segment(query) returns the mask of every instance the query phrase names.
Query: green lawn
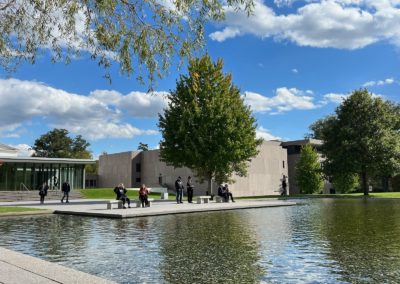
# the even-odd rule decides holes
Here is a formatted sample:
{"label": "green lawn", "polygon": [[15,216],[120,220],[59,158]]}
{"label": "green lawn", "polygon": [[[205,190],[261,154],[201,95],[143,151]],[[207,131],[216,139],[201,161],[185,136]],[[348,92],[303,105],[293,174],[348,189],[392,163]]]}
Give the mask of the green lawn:
{"label": "green lawn", "polygon": [[0,214],[9,213],[27,212],[32,211],[41,211],[45,210],[43,209],[30,208],[18,207],[0,206]]}
{"label": "green lawn", "polygon": [[[85,198],[90,199],[114,199],[116,198],[116,194],[114,193],[113,188],[97,188],[95,189],[88,189],[80,190],[81,193]],[[132,199],[137,199],[138,197],[138,191],[128,190],[127,196]],[[159,199],[161,194],[159,193],[151,193],[150,191],[149,197],[157,199]],[[169,194],[169,199],[173,200],[176,196]]]}
{"label": "green lawn", "polygon": [[[363,193],[349,193],[347,194],[298,194],[286,196],[282,197],[283,196],[271,195],[265,196],[243,197],[239,197],[239,199],[250,199],[269,198],[290,199],[297,198],[295,199],[302,198],[362,198],[364,197]],[[368,198],[400,198],[400,192],[372,192],[374,193],[369,193]]]}

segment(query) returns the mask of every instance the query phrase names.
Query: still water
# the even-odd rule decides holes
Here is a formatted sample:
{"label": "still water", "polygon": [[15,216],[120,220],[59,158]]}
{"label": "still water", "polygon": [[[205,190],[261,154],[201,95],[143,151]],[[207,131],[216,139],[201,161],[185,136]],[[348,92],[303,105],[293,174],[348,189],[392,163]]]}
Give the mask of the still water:
{"label": "still water", "polygon": [[0,245],[21,252],[121,283],[400,283],[400,200],[344,200],[322,199],[301,201],[299,206],[163,216],[117,220],[70,216],[49,216],[0,219]]}

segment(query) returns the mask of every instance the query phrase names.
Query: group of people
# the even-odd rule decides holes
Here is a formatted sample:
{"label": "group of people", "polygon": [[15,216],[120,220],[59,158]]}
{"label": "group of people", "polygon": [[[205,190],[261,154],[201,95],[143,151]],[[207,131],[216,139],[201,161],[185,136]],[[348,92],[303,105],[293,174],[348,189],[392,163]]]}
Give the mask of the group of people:
{"label": "group of people", "polygon": [[[66,199],[66,203],[69,203],[69,193],[71,189],[70,185],[68,181],[66,181],[62,184],[62,188],[61,189],[63,193],[63,198],[62,196],[61,203],[65,202],[64,201],[64,199]],[[42,185],[39,186],[39,189],[40,203],[43,204],[46,196],[47,196],[49,188],[47,182],[43,182]]]}
{"label": "group of people", "polygon": [[[182,199],[183,195],[184,185],[181,177],[179,176],[175,182],[176,198],[177,205],[183,203]],[[189,175],[187,181],[186,185],[187,191],[188,203],[192,203],[194,188],[191,175],[190,177]]]}
{"label": "group of people", "polygon": [[[117,200],[121,200],[123,204],[123,209],[127,209],[125,205],[127,202],[128,208],[131,208],[130,204],[130,200],[127,195],[127,190],[122,182],[116,187],[114,189],[115,194],[116,192],[116,198]],[[140,188],[138,193],[140,202],[142,207],[148,207],[149,204],[148,199],[149,191],[145,184],[143,184]]]}
{"label": "group of people", "polygon": [[229,189],[228,184],[223,185],[222,183],[218,188],[218,196],[222,197],[224,201],[225,202],[229,202],[229,198],[231,198],[231,201],[234,202],[235,202],[232,194]]}

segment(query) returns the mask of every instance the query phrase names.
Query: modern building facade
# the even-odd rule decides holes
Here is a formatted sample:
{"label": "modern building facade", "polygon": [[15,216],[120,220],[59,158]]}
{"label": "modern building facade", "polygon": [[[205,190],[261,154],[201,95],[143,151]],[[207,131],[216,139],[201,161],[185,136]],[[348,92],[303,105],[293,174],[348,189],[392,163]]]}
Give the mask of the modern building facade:
{"label": "modern building facade", "polygon": [[81,189],[85,188],[85,165],[90,164],[94,164],[95,160],[81,159],[44,158],[38,157],[17,157],[17,150],[4,144],[0,144],[0,191],[10,191],[23,189],[27,189],[31,190],[36,189],[44,182],[47,182],[51,189],[61,189],[61,184],[65,181],[69,181],[72,189]]}
{"label": "modern building facade", "polygon": [[[189,175],[195,178],[195,194],[206,194],[208,183],[197,181],[195,175],[189,168],[174,168],[159,160],[160,150],[152,150],[140,152],[136,151],[113,154],[101,155],[99,158],[99,178],[98,182],[100,187],[113,187],[122,182],[127,187],[139,187],[143,183],[150,187],[158,187],[162,186],[170,189],[174,189],[174,183],[178,176],[182,176],[184,183]],[[252,159],[249,165],[247,177],[242,177],[234,176],[233,178],[236,182],[230,185],[231,190],[235,196],[279,195],[282,190],[281,186],[283,177],[288,176],[287,157],[287,151],[281,145],[281,141],[264,141],[260,147],[258,156]],[[217,184],[213,184],[213,192],[216,193]]]}
{"label": "modern building facade", "polygon": [[[321,140],[313,139],[304,139],[302,140],[298,140],[292,141],[282,142],[282,147],[287,149],[288,169],[289,180],[290,188],[290,194],[300,194],[300,190],[297,185],[296,178],[296,166],[300,156],[301,147],[307,144],[311,144],[315,150],[319,153],[321,163],[323,160],[322,156],[319,151],[320,148],[323,143]],[[328,181],[324,179],[324,185],[323,194],[329,194],[332,188],[332,184]]]}

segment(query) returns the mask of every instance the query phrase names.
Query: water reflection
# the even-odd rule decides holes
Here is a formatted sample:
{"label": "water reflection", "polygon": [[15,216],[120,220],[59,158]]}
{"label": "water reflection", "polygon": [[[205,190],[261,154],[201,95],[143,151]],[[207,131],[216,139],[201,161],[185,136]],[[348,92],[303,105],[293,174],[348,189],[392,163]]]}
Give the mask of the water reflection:
{"label": "water reflection", "polygon": [[328,257],[337,262],[340,268],[339,274],[341,275],[340,279],[345,282],[356,283],[366,282],[373,283],[398,283],[400,276],[400,202],[396,200],[370,200],[341,200],[335,201],[329,200],[325,200],[321,209],[321,232],[325,238],[329,241],[330,247]]}
{"label": "water reflection", "polygon": [[51,216],[0,218],[0,245],[121,283],[398,283],[400,278],[400,200],[336,200],[328,199],[300,201],[304,204],[299,206],[163,216],[123,220],[102,219],[72,216]]}
{"label": "water reflection", "polygon": [[259,246],[254,237],[254,231],[249,225],[245,214],[238,212],[227,212],[223,213],[193,214],[184,216],[178,215],[167,219],[160,228],[163,233],[160,236],[160,252],[163,259],[160,268],[166,282],[171,283],[257,283],[262,273],[261,267],[258,263],[259,259]]}

